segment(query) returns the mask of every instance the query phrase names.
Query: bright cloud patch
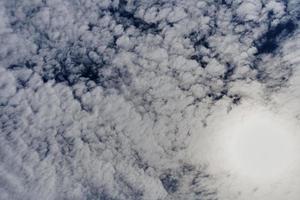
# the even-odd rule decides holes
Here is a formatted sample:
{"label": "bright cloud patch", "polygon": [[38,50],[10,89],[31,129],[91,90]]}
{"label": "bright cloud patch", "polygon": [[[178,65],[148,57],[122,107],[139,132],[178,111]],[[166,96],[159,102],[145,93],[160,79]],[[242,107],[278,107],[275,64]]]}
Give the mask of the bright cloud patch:
{"label": "bright cloud patch", "polygon": [[[215,175],[216,179],[223,183],[224,190],[226,195],[233,195],[238,192],[237,187],[242,194],[240,199],[251,199],[256,193],[261,195],[271,189],[265,187],[274,184],[279,185],[283,188],[278,189],[282,194],[274,199],[280,199],[285,196],[286,188],[292,179],[293,181],[297,175],[300,168],[300,143],[299,126],[295,120],[283,114],[255,104],[244,104],[233,109],[227,115],[216,117],[211,121],[213,124],[208,126],[205,131],[198,135],[198,139],[194,140],[191,145],[191,159],[199,163],[206,163],[210,172]],[[259,188],[254,194],[245,196],[245,192],[251,188]],[[264,199],[273,197],[265,194],[260,198]],[[232,187],[228,188],[229,183]]]}
{"label": "bright cloud patch", "polygon": [[275,114],[259,110],[253,110],[253,111],[237,114],[236,119],[227,122],[229,127],[221,130],[224,134],[224,142],[227,147],[226,156],[231,165],[231,169],[242,176],[247,180],[260,183],[265,181],[268,182],[286,175],[290,173],[290,169],[295,165],[296,160],[299,161],[299,152],[296,147],[300,145],[297,135],[299,131],[296,127],[292,127],[289,121],[278,118]]}

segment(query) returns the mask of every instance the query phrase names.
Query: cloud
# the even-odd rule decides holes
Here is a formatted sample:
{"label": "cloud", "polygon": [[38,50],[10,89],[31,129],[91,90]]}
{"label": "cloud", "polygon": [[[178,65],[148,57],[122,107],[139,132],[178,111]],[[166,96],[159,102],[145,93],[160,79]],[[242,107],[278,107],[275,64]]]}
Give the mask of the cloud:
{"label": "cloud", "polygon": [[1,124],[0,145],[0,199],[154,199],[223,199],[217,191],[225,188],[209,172],[210,167],[204,163],[194,164],[188,156],[191,140],[205,132],[205,127],[214,126],[208,116],[214,116],[217,124],[221,115],[249,101],[263,102],[267,99],[294,117],[299,115],[297,102],[299,35],[297,20],[297,1],[288,2],[270,1],[266,4],[249,1],[159,1],[127,1],[123,0],[85,1],[54,0],[50,1],[29,1],[13,2],[8,0],[1,3],[0,18],[0,120]]}

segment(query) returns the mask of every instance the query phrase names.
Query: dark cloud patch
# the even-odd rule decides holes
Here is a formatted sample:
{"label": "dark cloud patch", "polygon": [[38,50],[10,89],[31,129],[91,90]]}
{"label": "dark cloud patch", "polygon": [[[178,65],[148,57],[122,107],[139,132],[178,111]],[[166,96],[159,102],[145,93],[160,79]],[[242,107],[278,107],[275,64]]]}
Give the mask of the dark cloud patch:
{"label": "dark cloud patch", "polygon": [[239,104],[241,101],[242,97],[239,95],[235,94],[233,95],[229,95],[229,99],[230,97],[232,99],[232,103],[235,104]]}
{"label": "dark cloud patch", "polygon": [[[102,59],[95,61],[89,56],[90,52],[86,51],[83,53],[79,51],[75,47],[64,51],[58,51],[57,55],[54,61],[55,62],[51,61],[48,65],[52,65],[51,69],[47,66],[41,75],[44,81],[54,80],[58,83],[66,83],[71,86],[81,81],[86,82],[91,81],[95,83],[95,84],[104,88],[119,88],[123,85],[129,85],[131,82],[131,76],[128,71],[126,66],[121,67],[115,67],[111,65],[106,61]],[[35,64],[28,64],[23,65],[11,65],[11,68],[21,67],[32,68]]]}
{"label": "dark cloud patch", "polygon": [[201,34],[201,32],[194,31],[192,32],[187,36],[190,40],[192,43],[194,48],[197,48],[199,46],[203,46],[207,48],[209,48],[209,44],[205,37],[205,35]]}
{"label": "dark cloud patch", "polygon": [[160,31],[157,24],[153,23],[148,23],[141,19],[134,16],[134,14],[125,10],[113,10],[112,12],[116,17],[116,21],[121,24],[126,28],[132,25],[143,32],[147,32],[156,33],[160,32]]}
{"label": "dark cloud patch", "polygon": [[226,65],[226,70],[224,74],[223,79],[226,81],[228,81],[232,75],[233,75],[236,68],[236,66],[234,64],[230,63],[227,62]]}
{"label": "dark cloud patch", "polygon": [[190,57],[190,59],[197,61],[200,65],[200,66],[204,68],[207,66],[208,62],[202,57],[207,56],[206,53],[201,52],[201,48],[203,47],[209,49],[209,43],[205,35],[201,34],[201,32],[193,31],[186,37],[189,38],[195,50],[195,54]]}
{"label": "dark cloud patch", "polygon": [[257,51],[256,55],[275,52],[279,46],[281,41],[286,39],[296,30],[297,26],[292,20],[288,20],[288,21],[281,23],[280,23],[274,27],[270,27],[268,31],[264,34],[255,42],[256,44]]}
{"label": "dark cloud patch", "polygon": [[202,55],[193,55],[192,54],[191,59],[197,61],[200,65],[202,68],[206,68],[206,67],[208,63],[204,60]]}
{"label": "dark cloud patch", "polygon": [[142,32],[158,34],[161,30],[159,28],[158,24],[154,23],[148,23],[142,19],[135,16],[133,12],[134,11],[130,11],[126,10],[127,1],[123,0],[122,0],[120,1],[119,2],[119,6],[117,7],[113,7],[109,10],[113,16],[114,16],[117,23],[122,24],[125,29],[131,26],[133,26],[141,31]]}
{"label": "dark cloud patch", "polygon": [[165,189],[168,193],[173,193],[177,191],[179,184],[178,179],[173,175],[168,173],[166,174],[161,175],[160,179]]}

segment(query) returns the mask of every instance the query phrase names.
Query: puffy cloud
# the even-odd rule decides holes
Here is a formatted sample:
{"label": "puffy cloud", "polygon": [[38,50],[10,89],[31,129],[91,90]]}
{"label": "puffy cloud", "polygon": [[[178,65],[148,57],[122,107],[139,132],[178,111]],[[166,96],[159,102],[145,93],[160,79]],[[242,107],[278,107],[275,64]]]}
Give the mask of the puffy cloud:
{"label": "puffy cloud", "polygon": [[260,12],[262,8],[262,5],[260,1],[247,1],[248,0],[241,2],[241,3],[238,8],[237,11],[238,16],[244,19],[245,20],[257,20],[259,18]]}
{"label": "puffy cloud", "polygon": [[[24,1],[16,2],[5,0],[0,7],[0,145],[0,199],[154,199],[224,199],[224,185],[218,178],[211,174],[207,163],[194,164],[189,156],[190,145],[194,139],[206,134],[206,127],[213,127],[228,112],[249,101],[269,102],[280,107],[294,117],[299,117],[297,98],[298,94],[299,36],[297,17],[297,1],[284,2],[276,1],[214,1],[127,1],[123,0],[87,1],[56,0],[46,1]],[[242,195],[252,197],[252,193],[241,191]],[[289,199],[296,199],[294,189]],[[238,199],[236,192],[231,199]]]}

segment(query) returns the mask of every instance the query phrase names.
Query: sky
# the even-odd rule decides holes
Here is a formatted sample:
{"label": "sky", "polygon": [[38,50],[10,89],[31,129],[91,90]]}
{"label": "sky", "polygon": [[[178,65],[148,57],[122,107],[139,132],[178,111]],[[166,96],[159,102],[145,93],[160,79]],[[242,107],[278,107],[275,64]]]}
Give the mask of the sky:
{"label": "sky", "polygon": [[[222,162],[209,163],[201,157],[215,157],[215,151],[201,150],[201,155],[193,150],[192,146],[222,146],[222,141],[215,143],[206,135],[214,135],[212,129],[221,130],[219,124],[225,122],[235,124],[231,114],[235,109],[242,113],[248,111],[250,107],[267,107],[297,124],[300,119],[300,31],[299,27],[300,11],[300,0],[138,0],[0,0],[0,200],[59,200],[64,199],[69,200],[171,200],[175,199],[200,200],[231,200],[258,199],[257,194],[264,200],[271,199],[270,195],[259,188],[241,188],[228,194],[226,187],[236,187],[229,177],[224,183],[210,170]],[[280,187],[276,194],[279,199],[297,200],[300,195],[294,182],[285,183],[284,187]]]}

